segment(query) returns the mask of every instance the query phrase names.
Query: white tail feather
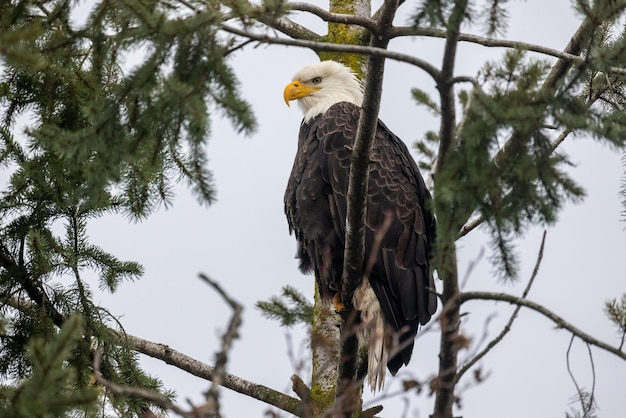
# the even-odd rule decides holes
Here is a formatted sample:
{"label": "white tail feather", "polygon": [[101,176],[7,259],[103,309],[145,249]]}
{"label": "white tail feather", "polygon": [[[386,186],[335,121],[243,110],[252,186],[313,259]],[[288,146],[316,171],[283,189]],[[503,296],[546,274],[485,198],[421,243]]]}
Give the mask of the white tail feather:
{"label": "white tail feather", "polygon": [[389,353],[389,340],[385,332],[385,325],[379,302],[368,280],[364,278],[359,286],[354,293],[353,302],[355,309],[361,312],[361,319],[363,323],[358,336],[362,342],[367,342],[368,346],[368,382],[372,391],[380,391],[384,386],[386,372]]}

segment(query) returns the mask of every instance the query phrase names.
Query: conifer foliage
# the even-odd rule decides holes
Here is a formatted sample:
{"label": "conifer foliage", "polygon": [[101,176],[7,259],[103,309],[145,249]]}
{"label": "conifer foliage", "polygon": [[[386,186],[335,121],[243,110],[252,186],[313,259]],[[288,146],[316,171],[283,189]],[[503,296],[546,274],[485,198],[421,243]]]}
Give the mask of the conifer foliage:
{"label": "conifer foliage", "polygon": [[[218,37],[215,27],[220,18],[217,9],[207,8],[192,14],[157,1],[104,1],[87,5],[65,0],[42,1],[14,0],[0,3],[0,167],[10,174],[9,184],[2,187],[0,205],[0,289],[4,330],[0,339],[0,380],[9,382],[27,379],[18,389],[2,391],[0,402],[12,405],[13,416],[61,416],[71,410],[69,404],[93,413],[93,400],[99,393],[92,388],[91,355],[95,345],[105,347],[101,371],[106,379],[120,385],[160,390],[159,381],[144,374],[137,366],[136,354],[114,344],[106,326],[113,323],[113,316],[93,302],[89,285],[82,279],[85,271],[96,272],[100,287],[113,293],[121,281],[136,279],[143,273],[139,263],[120,260],[87,240],[86,221],[111,212],[121,212],[132,218],[143,218],[160,205],[169,205],[174,182],[184,180],[202,203],[211,204],[215,193],[205,151],[213,111],[229,118],[237,131],[252,132],[255,123],[247,104],[238,96],[236,78],[227,63],[228,37]],[[145,401],[118,400],[111,396],[106,400],[117,412],[133,413],[146,409]],[[41,390],[41,396],[31,403],[31,394]]]}

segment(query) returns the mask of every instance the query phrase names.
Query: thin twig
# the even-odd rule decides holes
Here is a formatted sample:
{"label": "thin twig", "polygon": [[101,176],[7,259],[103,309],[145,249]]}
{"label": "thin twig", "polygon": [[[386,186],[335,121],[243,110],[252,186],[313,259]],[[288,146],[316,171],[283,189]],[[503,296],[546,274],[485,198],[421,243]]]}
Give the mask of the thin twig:
{"label": "thin twig", "polygon": [[481,225],[485,220],[484,216],[482,215],[478,215],[478,216],[470,221],[467,222],[459,231],[457,235],[457,239],[461,238],[466,235],[477,227]]}
{"label": "thin twig", "polygon": [[394,214],[390,211],[385,211],[384,220],[382,224],[376,232],[370,253],[368,256],[366,266],[363,273],[363,278],[369,278],[371,272],[377,261],[381,244],[392,223],[394,218]]}
{"label": "thin twig", "polygon": [[595,366],[593,359],[593,355],[591,351],[590,346],[587,342],[586,346],[590,360],[592,375],[592,387],[587,400],[586,398],[584,389],[580,387],[571,369],[570,360],[570,354],[575,336],[572,334],[566,353],[566,360],[567,370],[576,388],[577,394],[582,407],[583,417],[588,417],[593,408],[596,379]]}
{"label": "thin twig", "polygon": [[511,304],[520,305],[530,309],[546,317],[556,324],[558,328],[565,329],[587,343],[613,354],[621,359],[626,360],[626,353],[615,347],[609,345],[593,337],[574,326],[561,317],[542,305],[519,297],[504,293],[486,292],[462,292],[460,295],[460,302],[463,303],[472,300],[487,300],[507,302]]}
{"label": "thin twig", "polygon": [[[575,339],[575,335],[572,334],[566,353],[566,364],[568,373],[572,381],[575,386],[577,394],[579,398],[583,412],[586,410],[586,407],[584,399],[583,392],[578,383],[571,369],[570,360],[570,354],[574,339]],[[586,414],[583,415],[586,416]]]}
{"label": "thin twig", "polygon": [[594,398],[596,382],[596,378],[595,365],[593,358],[593,356],[590,345],[587,343],[586,345],[590,361],[591,370],[592,374],[592,385],[591,390],[589,394],[589,411],[591,411],[593,407]]}
{"label": "thin twig", "polygon": [[206,392],[206,412],[210,415],[219,417],[219,388],[225,380],[226,370],[226,365],[233,341],[237,336],[238,329],[241,324],[241,315],[243,308],[240,304],[230,297],[217,282],[212,280],[206,274],[200,274],[199,277],[213,288],[230,306],[233,310],[233,314],[229,322],[227,330],[223,335],[221,349],[216,355],[215,371],[210,389]]}
{"label": "thin twig", "polygon": [[[513,323],[522,307],[521,305],[517,305],[504,328],[502,330],[499,335],[489,342],[485,348],[461,367],[457,374],[457,382],[461,378],[463,374],[471,368],[490,351],[492,350],[494,346],[501,342],[506,335],[511,330]],[[536,262],[527,285],[522,294],[521,299],[526,299],[531,287],[533,284],[538,273],[543,256],[546,236],[547,232],[544,230]]]}

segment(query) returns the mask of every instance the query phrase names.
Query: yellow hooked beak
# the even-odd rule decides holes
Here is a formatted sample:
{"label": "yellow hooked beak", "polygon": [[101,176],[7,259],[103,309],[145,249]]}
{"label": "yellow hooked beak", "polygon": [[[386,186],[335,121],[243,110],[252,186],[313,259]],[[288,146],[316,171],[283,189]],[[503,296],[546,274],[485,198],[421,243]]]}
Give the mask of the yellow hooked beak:
{"label": "yellow hooked beak", "polygon": [[317,87],[311,87],[303,86],[301,82],[296,80],[286,86],[284,90],[284,98],[285,102],[289,107],[289,101],[296,100],[309,95],[312,93],[321,90]]}

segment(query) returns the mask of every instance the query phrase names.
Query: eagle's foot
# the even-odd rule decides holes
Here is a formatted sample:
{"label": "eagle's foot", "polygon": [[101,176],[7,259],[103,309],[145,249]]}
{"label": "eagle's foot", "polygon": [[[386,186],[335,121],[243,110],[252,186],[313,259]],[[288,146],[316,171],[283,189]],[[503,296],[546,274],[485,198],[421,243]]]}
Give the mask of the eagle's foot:
{"label": "eagle's foot", "polygon": [[347,311],[348,310],[345,304],[342,302],[341,297],[341,292],[336,292],[332,300],[332,302],[335,308],[336,313],[341,314]]}

